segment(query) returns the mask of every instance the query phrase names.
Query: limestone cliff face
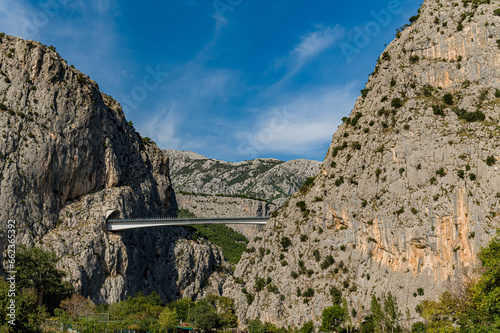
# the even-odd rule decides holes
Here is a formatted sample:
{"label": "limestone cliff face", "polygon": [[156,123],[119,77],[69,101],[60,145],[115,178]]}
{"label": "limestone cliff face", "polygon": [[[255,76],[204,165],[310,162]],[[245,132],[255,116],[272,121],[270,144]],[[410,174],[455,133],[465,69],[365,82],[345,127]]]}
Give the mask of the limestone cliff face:
{"label": "limestone cliff face", "polygon": [[[299,326],[309,319],[319,323],[323,308],[331,305],[329,290],[333,285],[342,290],[350,308],[357,309],[355,323],[368,313],[371,295],[384,296],[389,291],[396,296],[403,311],[408,308],[413,319],[417,316],[414,307],[424,298],[437,296],[472,273],[477,262],[476,255],[500,226],[500,125],[500,50],[497,41],[500,37],[500,17],[492,13],[500,7],[498,1],[462,1],[456,6],[450,1],[425,0],[417,21],[399,34],[382,55],[351,115],[336,132],[322,167],[308,193],[294,196],[248,247],[269,249],[269,254],[245,253],[235,271],[234,276],[241,279],[229,279],[225,286],[225,294],[236,299],[237,312],[242,322],[258,317],[283,325]],[[256,277],[267,278],[272,277],[272,286],[257,292],[254,288]],[[297,295],[297,288],[303,289],[314,288],[314,296],[306,298]],[[281,243],[285,236],[292,241],[286,250]],[[256,296],[250,305],[243,290]],[[325,260],[330,254],[335,262],[329,266]]]}
{"label": "limestone cliff face", "polygon": [[252,197],[266,200],[278,206],[284,203],[290,196],[294,194],[306,179],[315,175],[321,163],[317,161],[306,160],[302,159],[285,162],[275,159],[258,159],[234,163],[211,159],[192,152],[165,150],[165,154],[171,158],[171,174],[173,186],[177,192],[181,191],[195,193],[238,195],[242,194]]}
{"label": "limestone cliff face", "polygon": [[[118,209],[123,217],[155,216],[175,213],[177,207],[169,176],[168,159],[155,145],[143,143],[140,136],[126,120],[119,104],[110,97],[100,93],[96,83],[70,66],[54,51],[38,43],[4,35],[0,42],[0,124],[2,131],[0,142],[0,233],[4,234],[6,220],[16,218],[19,243],[52,249],[62,258],[60,266],[66,270],[76,290],[98,302],[113,302],[139,290],[147,292],[156,291],[166,300],[182,296],[200,296],[207,292],[220,292],[225,269],[229,267],[218,247],[186,239],[192,237],[182,228],[148,229],[112,234],[106,232],[104,214],[107,209]],[[5,238],[0,238],[0,248],[3,252]]]}

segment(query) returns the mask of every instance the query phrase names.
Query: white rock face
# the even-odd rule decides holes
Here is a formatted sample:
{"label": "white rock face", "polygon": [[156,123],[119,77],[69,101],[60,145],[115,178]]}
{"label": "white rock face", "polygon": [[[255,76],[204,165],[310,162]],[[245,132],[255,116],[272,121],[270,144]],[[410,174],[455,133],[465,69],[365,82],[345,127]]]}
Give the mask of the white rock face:
{"label": "white rock face", "polygon": [[[408,307],[413,321],[416,317],[415,306],[425,298],[434,298],[444,291],[455,288],[465,277],[471,275],[477,263],[477,253],[490,239],[500,225],[500,125],[500,60],[499,37],[500,17],[492,14],[499,6],[498,0],[483,4],[470,3],[465,7],[461,1],[456,7],[449,1],[425,0],[417,21],[405,30],[387,47],[350,116],[336,132],[322,167],[308,193],[295,195],[248,246],[266,251],[245,252],[232,277],[225,284],[224,295],[235,298],[237,311],[241,322],[258,317],[278,324],[299,327],[309,319],[319,324],[323,308],[332,305],[329,289],[334,286],[342,290],[350,308],[357,311],[353,323],[359,323],[369,310],[371,295],[383,296],[390,292],[397,297],[403,314]],[[271,287],[257,291],[253,288],[257,277],[272,280]],[[297,296],[297,287],[303,291],[309,287],[314,289],[314,295],[304,302],[305,297]],[[285,250],[280,243],[287,236],[292,244]],[[321,265],[329,255],[336,261],[331,265]],[[250,305],[243,290],[256,296]],[[416,291],[420,288],[424,293],[423,297]]]}
{"label": "white rock face", "polygon": [[[143,143],[140,136],[126,121],[120,105],[110,97],[100,93],[96,83],[70,66],[54,51],[37,42],[31,42],[5,35],[0,42],[0,125],[2,132],[0,139],[0,234],[4,234],[8,219],[16,219],[18,226],[18,241],[29,246],[39,246],[55,251],[61,259],[60,265],[67,273],[76,290],[96,302],[114,302],[140,290],[148,293],[156,290],[165,301],[184,296],[200,296],[209,292],[220,293],[223,280],[229,267],[219,248],[191,240],[191,234],[182,228],[166,228],[126,231],[119,235],[105,232],[105,214],[107,210],[118,210],[122,217],[139,217],[175,215],[176,207],[168,169],[168,159],[156,145]],[[0,238],[0,253],[5,250],[5,238]]]}

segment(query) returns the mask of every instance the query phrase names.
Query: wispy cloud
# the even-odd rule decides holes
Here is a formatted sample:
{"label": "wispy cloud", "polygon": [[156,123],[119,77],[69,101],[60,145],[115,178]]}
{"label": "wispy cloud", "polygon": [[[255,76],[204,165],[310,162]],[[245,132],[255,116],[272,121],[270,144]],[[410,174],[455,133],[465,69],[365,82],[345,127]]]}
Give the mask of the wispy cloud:
{"label": "wispy cloud", "polygon": [[280,88],[303,69],[303,67],[329,49],[334,47],[338,43],[345,37],[346,29],[339,25],[336,25],[332,27],[326,27],[322,25],[316,25],[315,30],[301,36],[300,41],[289,53],[287,57],[275,60],[275,64],[278,64],[278,67],[283,66],[287,69],[285,73],[279,81],[273,86],[272,90]]}
{"label": "wispy cloud", "polygon": [[348,115],[358,94],[354,83],[344,87],[326,87],[300,94],[259,113],[254,120],[253,126],[247,126],[247,130],[233,133],[236,139],[242,142],[238,149],[240,154],[245,157],[253,157],[265,153],[276,153],[306,156],[312,156],[326,149],[329,142],[338,125],[342,115]]}
{"label": "wispy cloud", "polygon": [[176,108],[175,102],[168,106],[164,106],[163,110],[159,110],[150,117],[143,123],[141,125],[143,135],[147,137],[148,133],[154,133],[151,136],[156,143],[163,146],[168,143],[166,146],[178,149],[182,148],[182,140],[178,132],[180,124],[184,119],[183,115]]}
{"label": "wispy cloud", "polygon": [[338,25],[331,27],[325,27],[317,24],[316,30],[300,37],[301,42],[295,46],[293,50],[290,53],[287,63],[289,69],[284,79],[286,79],[298,73],[302,68],[302,67],[325,51],[333,46],[345,36],[345,29]]}
{"label": "wispy cloud", "polygon": [[[208,68],[198,61],[194,61],[173,69],[168,78],[154,93],[156,100],[153,107],[155,114],[152,119],[137,116],[139,111],[134,112],[134,118],[140,118],[136,126],[143,135],[151,137],[159,146],[177,149],[191,149],[195,146],[202,146],[208,142],[197,133],[196,129],[213,126],[220,112],[215,105],[223,105],[227,99],[239,86],[239,74],[231,70]],[[211,131],[216,130],[212,127]]]}
{"label": "wispy cloud", "polygon": [[291,53],[295,58],[296,64],[301,65],[320,54],[324,51],[332,46],[345,35],[345,29],[338,25],[331,27],[325,27],[321,25],[316,25],[317,30],[309,33],[301,37],[301,42],[295,46]]}

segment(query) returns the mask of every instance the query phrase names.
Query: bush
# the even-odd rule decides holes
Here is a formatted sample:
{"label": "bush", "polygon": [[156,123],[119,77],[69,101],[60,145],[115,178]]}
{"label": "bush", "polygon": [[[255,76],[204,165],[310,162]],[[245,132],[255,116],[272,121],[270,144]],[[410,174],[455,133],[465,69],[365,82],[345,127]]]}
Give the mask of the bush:
{"label": "bush", "polygon": [[77,78],[77,82],[82,85],[86,83],[86,79],[84,75],[82,74],[78,74]]}
{"label": "bush", "polygon": [[433,112],[435,115],[439,115],[444,117],[445,115],[443,108],[441,105],[434,105],[432,106]]}
{"label": "bush", "polygon": [[500,90],[498,89],[496,89],[495,92],[495,98],[500,98]]}
{"label": "bush", "polygon": [[472,181],[475,181],[477,177],[476,176],[474,173],[472,173],[469,175],[469,179]]}
{"label": "bush", "polygon": [[394,98],[391,102],[391,106],[396,109],[401,107],[403,104],[400,98]]}
{"label": "bush", "polygon": [[424,289],[423,288],[419,288],[418,287],[417,292],[419,296],[423,296],[424,294]]}
{"label": "bush", "polygon": [[371,90],[372,89],[365,89],[361,90],[362,97],[365,98],[366,98],[368,94]]}
{"label": "bush", "polygon": [[497,9],[496,9],[493,11],[494,15],[499,16],[500,16],[500,8],[499,8]]}
{"label": "bush", "polygon": [[417,15],[410,17],[409,22],[412,23],[416,22],[418,20],[419,16],[420,15]]}
{"label": "bush", "polygon": [[5,104],[1,103],[0,104],[0,110],[5,111],[7,110],[7,106]]}
{"label": "bush", "polygon": [[317,249],[313,251],[313,255],[315,258],[316,262],[319,262],[321,258],[319,251],[319,249],[318,251]]}
{"label": "bush", "polygon": [[351,124],[353,127],[357,125],[359,120],[362,116],[362,113],[358,112],[357,112],[354,117],[351,121]]}
{"label": "bush", "polygon": [[419,56],[411,56],[409,60],[411,64],[413,64],[419,62],[420,59]]}
{"label": "bush", "polygon": [[412,328],[412,333],[422,333],[426,332],[426,327],[424,323],[419,321],[420,322],[417,322],[413,323]]}
{"label": "bush", "polygon": [[142,137],[142,143],[145,144],[151,144],[149,143],[155,144],[155,143],[152,139],[148,137],[144,137],[143,139]]}
{"label": "bush", "polygon": [[427,86],[424,86],[422,90],[422,94],[427,97],[431,97],[434,90],[435,89],[431,86],[429,85],[425,85]]}
{"label": "bush", "polygon": [[298,332],[303,333],[310,333],[314,332],[314,329],[315,327],[312,320],[311,320],[307,322],[298,330]]}
{"label": "bush", "polygon": [[313,297],[315,292],[313,291],[315,290],[310,287],[307,290],[301,294],[303,295],[301,296],[306,297]]}
{"label": "bush", "polygon": [[444,177],[446,174],[446,172],[445,172],[443,167],[442,167],[436,171],[436,174],[440,176],[440,177]]}
{"label": "bush", "polygon": [[255,298],[253,294],[251,294],[247,293],[246,296],[246,298],[248,305],[251,305],[253,302]]}
{"label": "bush", "polygon": [[492,156],[488,156],[486,162],[486,163],[488,166],[492,166],[496,163],[496,159],[494,155],[490,155]]}
{"label": "bush", "polygon": [[482,111],[478,110],[474,112],[468,112],[464,109],[457,109],[453,111],[457,114],[457,115],[459,119],[466,120],[464,121],[471,122],[484,121],[485,119],[485,115]]}
{"label": "bush", "polygon": [[256,292],[258,292],[264,288],[266,284],[265,280],[262,278],[256,277],[255,279],[255,283],[254,288]]}
{"label": "bush", "polygon": [[320,266],[323,270],[328,268],[335,263],[335,262],[334,258],[330,255],[328,255],[323,261]]}
{"label": "bush", "polygon": [[341,176],[337,179],[336,179],[335,184],[338,188],[339,187],[344,183],[344,179],[343,176]]}
{"label": "bush", "polygon": [[300,188],[299,191],[302,193],[307,193],[314,183],[315,177],[308,177],[304,183]]}
{"label": "bush", "polygon": [[383,52],[382,59],[383,60],[390,61],[391,59],[391,58],[388,52],[386,51],[387,52]]}
{"label": "bush", "polygon": [[454,103],[453,95],[448,93],[443,96],[443,101],[448,105],[453,105]]}
{"label": "bush", "polygon": [[287,249],[292,243],[290,239],[287,237],[282,237],[281,241],[280,242],[280,243],[283,248],[283,249]]}
{"label": "bush", "polygon": [[297,279],[299,275],[298,274],[297,272],[293,271],[291,272],[291,276],[293,279]]}

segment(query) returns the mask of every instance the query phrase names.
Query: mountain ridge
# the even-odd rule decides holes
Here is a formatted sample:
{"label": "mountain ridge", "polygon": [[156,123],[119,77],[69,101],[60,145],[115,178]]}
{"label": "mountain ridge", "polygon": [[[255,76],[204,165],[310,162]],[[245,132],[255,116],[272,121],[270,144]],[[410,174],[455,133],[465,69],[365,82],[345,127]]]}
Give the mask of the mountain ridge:
{"label": "mountain ridge", "polygon": [[236,162],[228,162],[204,157],[198,153],[169,150],[164,150],[165,154],[172,157],[171,162],[171,176],[174,188],[178,192],[203,193],[207,194],[246,195],[253,198],[264,199],[276,205],[281,205],[298,189],[307,178],[313,176],[317,171],[322,162],[302,159],[292,160],[286,162],[271,158],[258,158],[253,160]]}

